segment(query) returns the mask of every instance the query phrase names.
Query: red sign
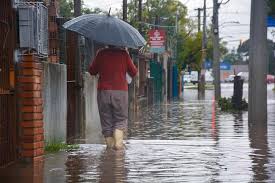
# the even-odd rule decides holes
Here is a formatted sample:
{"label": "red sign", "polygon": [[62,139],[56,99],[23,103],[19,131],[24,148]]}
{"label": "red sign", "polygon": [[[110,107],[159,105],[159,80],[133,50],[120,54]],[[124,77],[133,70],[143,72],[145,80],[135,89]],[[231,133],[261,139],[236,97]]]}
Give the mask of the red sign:
{"label": "red sign", "polygon": [[151,29],[153,30],[149,30],[149,43],[151,47],[160,48],[160,47],[164,47],[165,45],[165,31],[160,29]]}

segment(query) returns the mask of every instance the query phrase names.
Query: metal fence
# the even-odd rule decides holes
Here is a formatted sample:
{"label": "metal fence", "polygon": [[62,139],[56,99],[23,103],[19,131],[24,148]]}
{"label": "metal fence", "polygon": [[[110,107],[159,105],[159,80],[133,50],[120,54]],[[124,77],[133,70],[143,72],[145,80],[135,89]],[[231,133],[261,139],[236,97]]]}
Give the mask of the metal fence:
{"label": "metal fence", "polygon": [[15,74],[14,59],[13,55],[16,42],[16,16],[15,12],[12,8],[12,1],[8,0],[1,0],[0,3],[0,167],[5,166],[10,163],[16,160],[17,156],[16,148],[17,146],[17,131],[16,114],[16,99],[14,91],[15,87]]}

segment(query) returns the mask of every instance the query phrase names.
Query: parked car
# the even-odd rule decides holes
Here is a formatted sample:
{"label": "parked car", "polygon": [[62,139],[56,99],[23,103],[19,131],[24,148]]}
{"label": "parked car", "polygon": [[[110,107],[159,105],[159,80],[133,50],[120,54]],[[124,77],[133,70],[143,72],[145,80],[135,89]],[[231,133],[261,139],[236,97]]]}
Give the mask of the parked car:
{"label": "parked car", "polygon": [[226,78],[225,79],[224,81],[227,82],[233,82],[234,80],[235,75],[230,75]]}
{"label": "parked car", "polygon": [[191,81],[191,75],[187,74],[185,75],[183,75],[183,79],[184,83],[190,83]]}
{"label": "parked car", "polygon": [[275,82],[275,76],[271,75],[267,75],[266,80],[266,81],[268,84],[273,83]]}

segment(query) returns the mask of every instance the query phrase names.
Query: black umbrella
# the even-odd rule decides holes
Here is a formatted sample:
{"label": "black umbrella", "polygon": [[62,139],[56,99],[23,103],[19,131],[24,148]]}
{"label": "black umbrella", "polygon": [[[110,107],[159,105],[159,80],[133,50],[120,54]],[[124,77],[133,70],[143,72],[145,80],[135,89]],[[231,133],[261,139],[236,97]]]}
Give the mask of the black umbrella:
{"label": "black umbrella", "polygon": [[67,22],[63,26],[67,29],[76,32],[91,40],[93,40],[103,44],[119,46],[133,48],[135,49],[144,46],[146,43],[145,39],[142,36],[136,29],[127,23],[117,18],[107,15],[90,14],[86,14],[75,18]]}

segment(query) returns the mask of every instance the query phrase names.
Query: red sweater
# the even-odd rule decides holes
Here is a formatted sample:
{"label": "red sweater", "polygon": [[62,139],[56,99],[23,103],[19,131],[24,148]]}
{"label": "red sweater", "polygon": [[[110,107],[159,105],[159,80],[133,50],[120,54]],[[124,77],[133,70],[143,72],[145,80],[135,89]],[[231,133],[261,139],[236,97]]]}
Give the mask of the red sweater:
{"label": "red sweater", "polygon": [[125,50],[113,48],[107,48],[109,49],[104,49],[98,52],[98,53],[90,66],[89,71],[91,75],[95,75],[99,74],[98,90],[122,90],[127,91],[128,89],[128,84],[126,78],[126,73],[127,73],[132,77],[134,77],[137,73],[137,69],[133,63],[129,55]]}

